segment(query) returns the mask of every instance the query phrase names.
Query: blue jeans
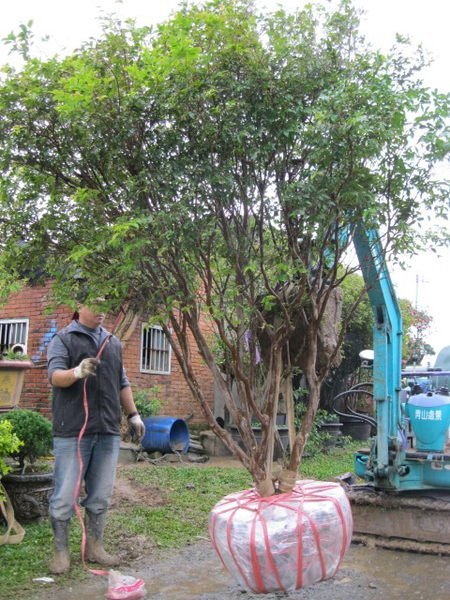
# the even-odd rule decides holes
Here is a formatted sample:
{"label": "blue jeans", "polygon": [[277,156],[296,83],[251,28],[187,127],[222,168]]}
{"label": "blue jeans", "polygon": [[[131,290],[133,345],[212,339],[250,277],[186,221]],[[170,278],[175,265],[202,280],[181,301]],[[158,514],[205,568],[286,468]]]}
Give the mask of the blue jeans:
{"label": "blue jeans", "polygon": [[[120,436],[97,434],[84,436],[81,441],[80,446],[82,461],[82,470],[81,485],[84,480],[86,496],[80,504],[94,514],[100,514],[106,512],[109,506],[113,491],[116,467],[118,460],[120,444]],[[53,441],[55,460],[54,485],[54,491],[50,501],[49,513],[51,517],[57,520],[69,520],[73,514],[75,501],[78,501],[78,493],[75,497],[75,488],[79,474],[80,465],[77,455],[77,438],[55,437]]]}

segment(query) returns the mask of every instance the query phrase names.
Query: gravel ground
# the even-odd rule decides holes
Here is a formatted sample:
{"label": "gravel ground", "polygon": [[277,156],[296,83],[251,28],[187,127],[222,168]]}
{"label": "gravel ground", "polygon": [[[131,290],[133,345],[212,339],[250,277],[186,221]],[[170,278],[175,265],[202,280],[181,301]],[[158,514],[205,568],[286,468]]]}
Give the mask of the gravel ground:
{"label": "gravel ground", "polygon": [[[379,549],[356,545],[352,545],[341,568],[333,579],[316,584],[308,588],[287,594],[281,593],[257,595],[243,591],[234,582],[230,575],[224,571],[208,540],[202,540],[178,550],[169,552],[159,552],[141,559],[121,571],[125,574],[143,578],[146,583],[146,600],[262,600],[350,600],[405,600],[448,600],[450,593],[449,558]],[[36,589],[29,595],[29,600],[93,600],[104,599],[108,584],[104,578],[91,576],[87,582],[64,588],[57,584],[36,584]]]}
{"label": "gravel ground", "polygon": [[[146,583],[146,600],[153,600],[310,600],[410,600],[450,600],[450,558],[444,557],[381,549],[352,544],[339,571],[333,578],[295,592],[257,595],[245,591],[238,587],[231,576],[223,568],[208,539],[200,539],[185,547],[168,551],[143,548],[139,552],[140,558],[122,566],[120,570],[123,574],[143,578]],[[28,596],[20,596],[25,600],[103,600],[107,591],[107,578],[87,574],[87,581],[64,586],[57,580],[53,583],[35,583]],[[150,501],[148,488],[142,489],[135,485],[131,491],[119,478],[119,485],[115,492],[118,499],[132,498],[134,502]],[[229,458],[216,458],[206,464],[213,466],[241,466],[238,462]],[[139,539],[134,539],[133,544],[139,548]],[[79,562],[79,558],[74,557],[74,562]]]}

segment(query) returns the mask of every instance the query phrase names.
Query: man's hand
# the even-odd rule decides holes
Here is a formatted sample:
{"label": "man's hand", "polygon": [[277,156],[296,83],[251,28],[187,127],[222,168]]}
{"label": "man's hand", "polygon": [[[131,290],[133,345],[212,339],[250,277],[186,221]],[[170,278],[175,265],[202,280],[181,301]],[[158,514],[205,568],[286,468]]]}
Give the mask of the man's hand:
{"label": "man's hand", "polygon": [[139,414],[136,414],[128,419],[129,424],[132,430],[134,436],[140,441],[144,437],[145,433],[145,426]]}
{"label": "man's hand", "polygon": [[75,367],[73,372],[75,377],[78,379],[83,379],[91,375],[96,375],[97,367],[100,361],[95,358],[87,358],[82,360],[80,364],[76,367]]}

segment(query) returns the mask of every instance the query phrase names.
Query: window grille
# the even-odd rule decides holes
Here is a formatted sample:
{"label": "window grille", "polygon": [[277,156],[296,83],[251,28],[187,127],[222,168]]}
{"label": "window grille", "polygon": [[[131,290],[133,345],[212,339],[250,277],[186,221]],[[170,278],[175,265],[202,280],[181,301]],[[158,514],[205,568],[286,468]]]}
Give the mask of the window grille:
{"label": "window grille", "polygon": [[141,344],[141,371],[144,372],[159,374],[170,374],[171,354],[171,348],[168,339],[160,327],[154,326],[150,327],[143,325],[142,329]]}
{"label": "window grille", "polygon": [[0,319],[0,354],[4,355],[16,345],[19,344],[24,347],[24,353],[28,352],[27,351],[28,325],[28,320],[26,319],[17,320],[7,319]]}

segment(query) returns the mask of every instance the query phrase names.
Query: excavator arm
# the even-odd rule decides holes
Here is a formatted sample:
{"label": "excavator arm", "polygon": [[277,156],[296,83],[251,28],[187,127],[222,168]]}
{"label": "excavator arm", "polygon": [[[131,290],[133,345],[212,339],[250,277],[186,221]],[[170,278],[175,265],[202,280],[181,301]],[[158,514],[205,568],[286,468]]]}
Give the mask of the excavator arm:
{"label": "excavator arm", "polygon": [[373,231],[365,231],[360,227],[354,233],[354,244],[374,315],[374,330],[373,335],[374,349],[373,394],[376,411],[377,430],[376,439],[376,453],[373,457],[373,476],[378,482],[392,480],[392,452],[400,452],[406,441],[405,422],[401,420],[399,395],[401,387],[402,317],[393,286],[386,264],[382,247],[377,233]]}
{"label": "excavator arm", "polygon": [[[368,539],[376,545],[450,555],[450,446],[448,442],[448,429],[450,425],[450,399],[436,392],[406,397],[401,387],[402,318],[378,234],[360,227],[354,232],[353,241],[374,315],[373,399],[377,432],[370,441],[370,447],[355,452],[355,473],[366,482],[349,486],[348,492],[354,516],[354,539],[361,541]],[[434,428],[441,431],[440,442],[428,442],[429,432]]]}

